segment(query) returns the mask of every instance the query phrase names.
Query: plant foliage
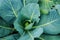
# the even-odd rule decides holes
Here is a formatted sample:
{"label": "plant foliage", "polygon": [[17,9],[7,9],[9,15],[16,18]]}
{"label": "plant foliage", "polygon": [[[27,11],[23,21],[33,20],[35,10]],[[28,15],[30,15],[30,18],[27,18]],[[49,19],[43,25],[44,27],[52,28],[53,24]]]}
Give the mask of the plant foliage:
{"label": "plant foliage", "polygon": [[0,40],[60,40],[60,0],[0,0]]}

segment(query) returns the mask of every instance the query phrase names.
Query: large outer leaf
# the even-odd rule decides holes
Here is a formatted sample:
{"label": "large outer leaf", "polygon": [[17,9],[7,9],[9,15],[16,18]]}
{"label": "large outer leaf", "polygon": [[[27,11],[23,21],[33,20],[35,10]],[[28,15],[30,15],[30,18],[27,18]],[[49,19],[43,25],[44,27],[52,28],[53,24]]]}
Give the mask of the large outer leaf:
{"label": "large outer leaf", "polygon": [[42,38],[45,40],[60,40],[60,35],[42,35]]}
{"label": "large outer leaf", "polygon": [[1,17],[0,20],[0,37],[6,36],[7,35],[13,32],[13,30]]}
{"label": "large outer leaf", "polygon": [[10,20],[14,21],[12,19],[16,16],[17,18],[18,11],[21,9],[22,5],[21,0],[0,0],[0,16],[5,20],[8,22],[10,22]]}
{"label": "large outer leaf", "polygon": [[28,32],[28,35],[27,33],[20,37],[18,40],[34,40],[34,38],[39,38],[39,37],[43,32],[43,28],[36,28],[35,30]]}
{"label": "large outer leaf", "polygon": [[60,32],[60,16],[56,10],[54,9],[52,9],[48,15],[42,15],[41,18],[40,24],[44,29],[44,33],[53,34],[59,34]]}
{"label": "large outer leaf", "polygon": [[[1,28],[0,29],[0,37],[2,37],[7,36],[7,35],[12,33],[12,30],[11,29]],[[5,27],[4,25],[3,27]],[[1,27],[1,26],[0,25],[0,27]]]}
{"label": "large outer leaf", "polygon": [[40,14],[39,9],[39,5],[35,3],[29,3],[29,4],[22,8],[21,12],[18,14],[18,17],[14,24],[15,26],[15,30],[16,28],[17,32],[18,30],[21,35],[23,32],[24,24],[23,24],[25,20],[29,20],[34,21],[37,23],[38,23],[40,19],[39,18]]}
{"label": "large outer leaf", "polygon": [[12,34],[14,35],[10,35],[6,37],[0,38],[0,40],[16,40],[20,37],[19,36],[18,34]]}

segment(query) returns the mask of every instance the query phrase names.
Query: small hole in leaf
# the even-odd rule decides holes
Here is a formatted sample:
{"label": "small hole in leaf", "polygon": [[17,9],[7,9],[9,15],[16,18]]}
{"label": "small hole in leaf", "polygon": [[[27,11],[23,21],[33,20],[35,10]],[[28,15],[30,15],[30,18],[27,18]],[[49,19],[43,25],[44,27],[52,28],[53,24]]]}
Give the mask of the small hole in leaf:
{"label": "small hole in leaf", "polygon": [[56,7],[54,5],[51,7]]}

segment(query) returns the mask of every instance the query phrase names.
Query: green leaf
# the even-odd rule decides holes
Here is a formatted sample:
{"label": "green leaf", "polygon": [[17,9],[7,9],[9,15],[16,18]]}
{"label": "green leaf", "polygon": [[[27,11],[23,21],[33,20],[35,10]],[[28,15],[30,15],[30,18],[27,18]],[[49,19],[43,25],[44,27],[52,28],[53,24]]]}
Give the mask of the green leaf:
{"label": "green leaf", "polygon": [[40,25],[41,26],[44,28],[44,33],[51,34],[59,34],[60,32],[60,16],[56,10],[54,9],[52,9],[48,15],[43,15],[41,16]]}
{"label": "green leaf", "polygon": [[18,39],[19,40],[34,40],[34,38],[39,38],[39,37],[43,32],[43,28],[36,28],[36,29],[32,31],[27,31],[29,32],[25,34]]}
{"label": "green leaf", "polygon": [[27,30],[33,29],[32,28],[34,23],[32,23],[28,25],[24,28]]}
{"label": "green leaf", "polygon": [[[29,4],[22,8],[21,12],[20,12],[18,17],[21,21],[22,20],[26,19],[31,21],[32,20],[37,22],[38,23],[40,19],[39,18],[40,14],[39,9],[39,5],[35,3],[29,3]],[[20,16],[21,18],[22,19],[19,18]],[[29,15],[29,16],[28,17],[28,15]]]}
{"label": "green leaf", "polygon": [[60,36],[58,35],[47,35],[43,34],[41,37],[45,40],[60,40]]}
{"label": "green leaf", "polygon": [[6,21],[10,23],[10,22],[13,18],[17,17],[18,12],[22,7],[22,5],[21,0],[1,0],[3,1],[0,0],[0,16]]}
{"label": "green leaf", "polygon": [[20,37],[19,36],[18,34],[12,34],[14,35],[5,36],[7,37],[0,38],[0,40],[16,40]]}
{"label": "green leaf", "polygon": [[[32,36],[35,38],[39,38],[39,37],[43,32],[43,28],[39,27],[41,28],[37,28],[32,31],[31,32]],[[37,25],[36,27],[38,27]]]}
{"label": "green leaf", "polygon": [[3,37],[13,32],[15,30],[8,25],[10,24],[7,24],[1,17],[0,19],[0,37]]}
{"label": "green leaf", "polygon": [[21,26],[18,22],[18,21],[17,19],[14,23],[14,27],[20,34],[21,36],[24,32],[24,31],[22,27],[24,26]]}
{"label": "green leaf", "polygon": [[[25,34],[22,36],[17,40],[32,40],[32,39],[29,34]],[[33,39],[34,39],[34,38],[33,37]]]}

